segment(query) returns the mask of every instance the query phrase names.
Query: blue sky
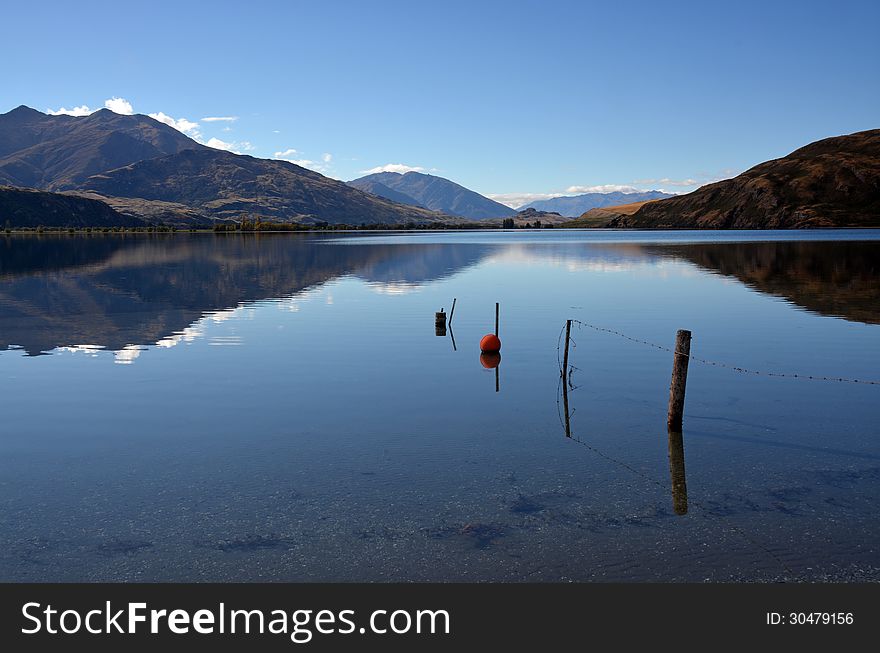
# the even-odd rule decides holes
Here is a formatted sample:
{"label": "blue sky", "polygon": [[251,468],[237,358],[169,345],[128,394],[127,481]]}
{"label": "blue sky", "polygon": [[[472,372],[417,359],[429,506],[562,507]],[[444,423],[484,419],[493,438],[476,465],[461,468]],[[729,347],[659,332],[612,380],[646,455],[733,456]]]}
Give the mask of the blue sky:
{"label": "blue sky", "polygon": [[112,97],[116,109],[161,115],[205,142],[261,157],[291,159],[343,180],[392,164],[424,169],[513,204],[541,195],[570,194],[599,186],[628,186],[684,192],[708,181],[729,176],[819,138],[880,127],[880,2],[600,2],[332,2],[154,2],[146,3],[100,2],[7,3],[1,11],[5,28],[0,47],[5,64],[0,92],[0,112],[24,103],[38,109],[100,108]]}

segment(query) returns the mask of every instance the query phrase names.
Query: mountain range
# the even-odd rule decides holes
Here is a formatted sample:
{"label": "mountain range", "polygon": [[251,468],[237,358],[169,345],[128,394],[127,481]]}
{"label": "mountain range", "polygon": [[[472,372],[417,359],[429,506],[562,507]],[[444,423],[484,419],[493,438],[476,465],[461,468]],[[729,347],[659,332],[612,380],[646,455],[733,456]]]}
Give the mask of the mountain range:
{"label": "mountain range", "polygon": [[517,211],[507,206],[479,194],[445,178],[413,171],[404,174],[393,172],[383,172],[371,174],[348,182],[349,186],[395,201],[422,207],[450,215],[476,220],[507,217],[514,215]]}
{"label": "mountain range", "polygon": [[326,222],[336,224],[367,224],[376,223],[435,222],[443,219],[442,215],[423,208],[400,204],[362,192],[343,183],[286,161],[261,159],[208,148],[186,150],[176,154],[149,159],[89,177],[81,184],[81,189],[106,196],[141,198],[147,200],[177,203],[200,209],[206,216],[217,219],[237,219],[243,216],[278,222]]}
{"label": "mountain range", "polygon": [[[363,191],[286,161],[261,159],[208,148],[169,126],[146,115],[123,115],[104,109],[86,116],[48,115],[23,105],[0,116],[0,184],[76,195],[101,202],[126,217],[117,224],[161,222],[173,224],[208,225],[215,220],[260,219],[281,222],[325,222],[335,224],[424,224],[455,221],[451,216],[417,206],[395,202]],[[6,189],[6,208],[0,222],[11,221],[34,205],[34,195],[13,194]],[[43,226],[79,226],[81,221],[60,211],[46,212]],[[25,201],[20,211],[11,209],[13,201]],[[56,197],[56,207],[67,201]],[[50,202],[44,194],[39,201]]]}
{"label": "mountain range", "polygon": [[591,209],[672,197],[674,195],[653,189],[648,191],[620,192],[616,191],[604,193],[599,192],[589,193],[572,196],[563,196],[542,200],[533,201],[519,208],[520,211],[531,208],[541,211],[554,212],[566,217],[578,217]]}
{"label": "mountain range", "polygon": [[[425,225],[484,220],[494,226],[506,217],[528,224],[540,219],[548,224],[648,228],[736,228],[880,227],[880,129],[824,139],[801,148],[784,157],[760,164],[734,178],[704,186],[689,194],[669,197],[657,190],[638,193],[594,193],[533,202],[520,210],[536,210],[540,215],[525,215],[449,180],[419,172],[371,174],[345,183],[286,161],[262,159],[207,147],[168,125],[145,115],[123,115],[104,109],[85,116],[48,115],[23,105],[0,116],[0,226],[133,226],[159,223],[184,226],[209,226],[216,221],[257,220],[291,223],[400,225],[410,223]],[[591,208],[577,222],[569,219],[587,205]]]}

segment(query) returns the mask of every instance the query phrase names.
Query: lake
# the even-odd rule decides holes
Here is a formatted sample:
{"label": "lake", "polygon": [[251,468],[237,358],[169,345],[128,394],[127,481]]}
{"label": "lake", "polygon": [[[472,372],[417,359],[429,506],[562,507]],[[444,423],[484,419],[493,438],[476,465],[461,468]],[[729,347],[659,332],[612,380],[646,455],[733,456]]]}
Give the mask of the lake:
{"label": "lake", "polygon": [[[802,232],[663,232],[555,231],[340,234],[0,236],[0,581],[832,581],[880,579],[880,386],[865,381],[880,381],[880,231]],[[692,356],[689,370],[682,439],[671,447],[665,421],[676,329],[693,331]],[[574,319],[567,393],[571,438],[566,435],[559,353],[565,320]],[[478,342],[494,328],[495,302],[500,302],[501,364],[481,359]],[[433,315],[456,298],[455,314],[444,336],[436,333]]]}

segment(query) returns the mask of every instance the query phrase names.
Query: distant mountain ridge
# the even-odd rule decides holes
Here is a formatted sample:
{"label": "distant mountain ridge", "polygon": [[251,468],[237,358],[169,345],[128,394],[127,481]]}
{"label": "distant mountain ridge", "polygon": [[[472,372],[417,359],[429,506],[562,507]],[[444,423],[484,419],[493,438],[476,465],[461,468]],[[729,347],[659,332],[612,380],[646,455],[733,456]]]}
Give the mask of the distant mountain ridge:
{"label": "distant mountain ridge", "polygon": [[261,159],[208,148],[204,148],[146,160],[89,177],[82,185],[81,189],[109,196],[177,203],[197,208],[212,218],[233,219],[242,216],[270,221],[295,222],[325,222],[339,224],[399,224],[408,222],[431,223],[445,220],[445,216],[422,208],[404,205],[368,194],[315,172],[285,161]]}
{"label": "distant mountain ridge", "polygon": [[370,180],[365,180],[359,183],[347,182],[348,185],[377,196],[404,204],[421,207],[424,208],[417,200],[401,192],[395,190],[378,181]]}
{"label": "distant mountain ridge", "polygon": [[571,221],[571,219],[556,212],[542,211],[533,208],[529,208],[518,212],[512,217],[515,227],[523,227],[528,225],[537,226],[555,226],[564,225]]}
{"label": "distant mountain ridge", "polygon": [[[488,198],[447,179],[432,175],[412,171],[404,174],[393,172],[384,172],[372,174],[347,182],[351,186],[398,202],[400,193],[410,199],[410,203],[447,214],[475,220],[480,220],[512,216],[516,213],[514,209]],[[394,194],[389,194],[385,189],[390,189]]]}
{"label": "distant mountain ridge", "polygon": [[556,212],[567,217],[578,217],[591,209],[672,197],[675,197],[671,194],[656,190],[648,191],[626,192],[619,191],[604,193],[597,192],[571,196],[564,196],[543,200],[538,200],[527,204],[519,208],[520,211],[530,208],[534,208],[540,211]]}
{"label": "distant mountain ridge", "polygon": [[816,141],[781,158],[762,163],[731,179],[707,185],[691,193],[646,204],[631,216],[621,216],[608,223],[611,227],[729,229],[759,229],[880,227],[880,128]]}

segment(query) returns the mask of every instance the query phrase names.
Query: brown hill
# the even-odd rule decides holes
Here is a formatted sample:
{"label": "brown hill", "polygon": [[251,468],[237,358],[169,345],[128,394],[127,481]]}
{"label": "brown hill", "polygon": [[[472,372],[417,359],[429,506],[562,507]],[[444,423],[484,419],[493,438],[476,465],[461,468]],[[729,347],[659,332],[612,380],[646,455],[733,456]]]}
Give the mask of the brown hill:
{"label": "brown hill", "polygon": [[449,217],[418,207],[399,204],[361,191],[341,182],[285,161],[261,159],[208,148],[203,148],[143,161],[90,177],[81,184],[81,189],[119,198],[136,198],[180,204],[197,209],[213,218],[238,219],[243,217],[285,222],[313,222],[322,221],[339,224],[389,224],[445,222]]}
{"label": "brown hill", "polygon": [[527,225],[535,226],[539,222],[542,226],[551,225],[556,226],[568,223],[571,219],[556,212],[543,211],[533,208],[530,208],[517,212],[512,218],[516,227],[524,227]]}
{"label": "brown hill", "polygon": [[134,226],[144,224],[139,220],[119,213],[102,201],[83,197],[5,186],[0,186],[0,229],[6,226],[27,227],[92,227],[115,226]]}
{"label": "brown hill", "polygon": [[818,141],[799,149],[785,157],[760,164],[732,179],[707,185],[691,193],[646,204],[631,216],[618,216],[607,226],[645,228],[772,229],[834,227],[880,227],[880,130],[870,130]]}
{"label": "brown hill", "polygon": [[594,228],[605,227],[609,225],[610,221],[623,216],[630,216],[636,213],[641,207],[650,202],[655,200],[648,200],[621,205],[594,208],[587,211],[578,218],[562,225],[567,228]]}

